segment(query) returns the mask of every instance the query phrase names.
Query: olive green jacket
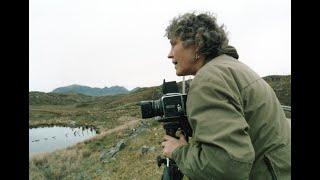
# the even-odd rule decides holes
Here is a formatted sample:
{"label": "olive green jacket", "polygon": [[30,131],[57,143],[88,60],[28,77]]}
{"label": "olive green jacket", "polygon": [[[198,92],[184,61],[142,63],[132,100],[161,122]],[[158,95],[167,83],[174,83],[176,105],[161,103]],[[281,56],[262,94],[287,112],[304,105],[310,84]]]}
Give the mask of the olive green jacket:
{"label": "olive green jacket", "polygon": [[291,179],[291,129],[286,119],[285,114],[272,88],[258,75],[247,66],[236,59],[230,56],[224,54],[217,57],[205,64],[196,74],[190,85],[187,100],[187,114],[189,122],[193,130],[193,137],[188,145],[181,146],[172,153],[172,158],[177,164],[182,173],[191,179],[197,180],[204,179],[220,179],[241,180],[248,179],[252,180],[277,179]]}

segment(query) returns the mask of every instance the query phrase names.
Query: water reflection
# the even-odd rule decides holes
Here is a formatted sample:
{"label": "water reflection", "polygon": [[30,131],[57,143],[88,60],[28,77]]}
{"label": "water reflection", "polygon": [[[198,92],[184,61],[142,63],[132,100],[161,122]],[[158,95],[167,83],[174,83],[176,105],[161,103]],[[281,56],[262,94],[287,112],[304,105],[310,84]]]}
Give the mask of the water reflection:
{"label": "water reflection", "polygon": [[55,126],[51,127],[43,127],[33,128],[29,129],[29,156],[33,156],[31,155],[42,152],[51,152],[55,150],[65,148],[71,145],[73,145],[86,139],[96,135],[96,130],[91,127],[68,127]]}

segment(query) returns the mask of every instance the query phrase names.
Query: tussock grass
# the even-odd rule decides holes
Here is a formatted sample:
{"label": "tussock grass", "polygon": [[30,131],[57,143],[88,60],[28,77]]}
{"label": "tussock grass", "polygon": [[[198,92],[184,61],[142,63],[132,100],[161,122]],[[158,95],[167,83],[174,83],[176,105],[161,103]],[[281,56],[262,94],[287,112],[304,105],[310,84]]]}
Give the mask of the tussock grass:
{"label": "tussock grass", "polygon": [[[135,138],[131,139],[132,140],[127,141],[126,148],[119,152],[117,156],[115,161],[110,162],[107,167],[110,169],[110,178],[113,179],[146,179],[144,180],[160,179],[163,171],[163,167],[158,167],[156,163],[156,157],[162,153],[161,142],[163,137],[165,133],[161,125],[154,123],[150,128],[144,131]],[[141,149],[143,146],[154,147],[155,149],[153,152],[142,153]]]}

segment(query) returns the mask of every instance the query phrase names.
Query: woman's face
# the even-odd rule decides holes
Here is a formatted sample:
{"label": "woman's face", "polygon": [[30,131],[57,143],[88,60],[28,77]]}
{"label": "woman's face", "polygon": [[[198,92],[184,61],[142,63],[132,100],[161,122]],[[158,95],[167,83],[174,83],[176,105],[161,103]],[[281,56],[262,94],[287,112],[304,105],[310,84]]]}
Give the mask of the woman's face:
{"label": "woman's face", "polygon": [[195,46],[193,45],[191,45],[188,47],[187,48],[183,47],[182,42],[179,38],[177,38],[173,40],[170,40],[171,48],[170,53],[169,51],[168,58],[173,60],[172,61],[172,62],[175,66],[176,71],[176,75],[181,76],[189,75],[193,75],[196,73],[194,60],[195,54]]}

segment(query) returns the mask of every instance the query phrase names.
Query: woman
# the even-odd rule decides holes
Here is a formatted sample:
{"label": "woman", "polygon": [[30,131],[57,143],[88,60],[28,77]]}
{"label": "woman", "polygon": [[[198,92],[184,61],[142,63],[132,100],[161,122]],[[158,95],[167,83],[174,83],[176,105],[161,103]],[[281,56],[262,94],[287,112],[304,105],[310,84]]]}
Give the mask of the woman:
{"label": "woman", "polygon": [[215,17],[208,13],[197,14],[193,13],[187,13],[173,19],[171,23],[166,30],[166,35],[170,41],[171,47],[168,57],[174,63],[177,76],[193,75],[195,76],[190,85],[187,100],[187,114],[189,122],[193,130],[193,136],[189,144],[185,140],[185,136],[181,135],[179,140],[166,135],[162,143],[164,155],[173,159],[177,164],[182,173],[191,179],[251,179],[255,180],[266,179],[291,179],[291,131],[280,103],[271,87],[249,67],[237,60],[239,56],[233,47],[228,45],[228,39],[222,25],[218,27]]}

